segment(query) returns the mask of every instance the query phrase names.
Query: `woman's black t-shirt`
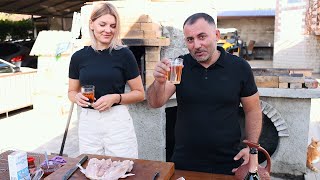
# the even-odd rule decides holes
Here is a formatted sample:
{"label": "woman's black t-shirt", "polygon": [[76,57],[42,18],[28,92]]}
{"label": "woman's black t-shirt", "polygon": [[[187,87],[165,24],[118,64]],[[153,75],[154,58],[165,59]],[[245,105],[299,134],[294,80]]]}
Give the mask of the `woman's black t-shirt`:
{"label": "woman's black t-shirt", "polygon": [[90,45],[76,52],[72,55],[70,64],[69,69],[69,78],[74,79],[78,79],[81,86],[86,85],[95,85],[95,98],[98,99],[102,96],[109,94],[115,94],[124,93],[125,87],[126,82],[139,76],[139,72],[137,63],[135,58],[132,52],[126,46],[118,50],[112,50],[110,54],[109,49],[96,52]]}

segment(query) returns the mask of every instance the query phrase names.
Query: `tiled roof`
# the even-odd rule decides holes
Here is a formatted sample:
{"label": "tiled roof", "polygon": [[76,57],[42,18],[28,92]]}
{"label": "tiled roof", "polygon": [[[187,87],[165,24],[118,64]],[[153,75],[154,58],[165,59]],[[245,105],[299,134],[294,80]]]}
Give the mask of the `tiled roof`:
{"label": "tiled roof", "polygon": [[218,17],[248,17],[265,16],[275,16],[275,10],[273,9],[270,9],[266,10],[241,10],[233,11],[235,10],[222,11],[218,11]]}

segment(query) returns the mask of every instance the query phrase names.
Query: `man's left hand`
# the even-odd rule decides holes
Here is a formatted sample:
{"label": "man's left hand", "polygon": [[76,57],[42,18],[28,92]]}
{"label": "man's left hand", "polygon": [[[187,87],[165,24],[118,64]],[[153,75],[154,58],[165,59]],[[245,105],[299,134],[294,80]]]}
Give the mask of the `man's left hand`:
{"label": "man's left hand", "polygon": [[[244,148],[234,157],[235,162],[236,161],[242,158],[244,161],[241,165],[241,166],[247,164],[249,161],[249,152],[250,148],[248,147]],[[235,171],[239,168],[236,168],[232,169],[232,172],[235,173]]]}

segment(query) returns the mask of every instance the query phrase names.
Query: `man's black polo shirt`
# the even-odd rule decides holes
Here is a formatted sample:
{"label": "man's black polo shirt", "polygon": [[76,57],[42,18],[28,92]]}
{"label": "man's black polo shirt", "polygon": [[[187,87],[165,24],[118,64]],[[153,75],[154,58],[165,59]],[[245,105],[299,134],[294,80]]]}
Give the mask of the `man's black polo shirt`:
{"label": "man's black polo shirt", "polygon": [[181,83],[176,85],[177,107],[177,119],[175,129],[175,148],[172,159],[175,163],[178,169],[183,169],[216,173],[231,174],[232,168],[238,167],[240,162],[236,162],[232,159],[239,151],[239,144],[241,135],[239,121],[239,110],[240,98],[250,96],[256,93],[257,89],[250,65],[244,60],[238,57],[225,52],[222,48],[218,47],[221,54],[218,60],[214,64],[207,68],[202,67],[190,54],[182,56],[184,60],[184,65]]}

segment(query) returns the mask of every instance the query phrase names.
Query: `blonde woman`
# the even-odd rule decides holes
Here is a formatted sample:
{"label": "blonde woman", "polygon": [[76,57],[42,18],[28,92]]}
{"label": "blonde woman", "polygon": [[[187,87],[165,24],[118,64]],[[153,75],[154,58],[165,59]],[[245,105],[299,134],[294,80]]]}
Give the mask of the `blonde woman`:
{"label": "blonde woman", "polygon": [[[91,41],[91,45],[84,48],[74,53],[71,59],[69,70],[69,83],[68,96],[71,101],[82,107],[79,119],[79,149],[81,154],[84,153],[133,158],[138,158],[138,150],[137,141],[132,119],[125,105],[142,101],[144,98],[144,90],[141,78],[135,58],[133,54],[127,47],[123,46],[119,37],[120,31],[120,25],[119,16],[115,7],[111,3],[103,2],[95,6],[90,17],[89,26]],[[90,104],[87,98],[81,94],[80,90],[83,85],[95,85],[95,102]],[[126,82],[130,88],[130,92],[124,93]]]}

